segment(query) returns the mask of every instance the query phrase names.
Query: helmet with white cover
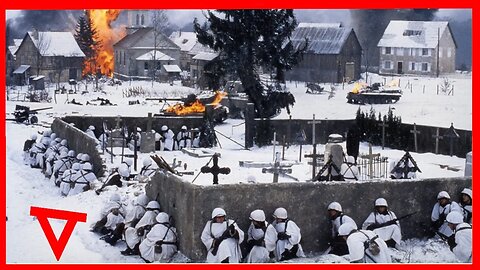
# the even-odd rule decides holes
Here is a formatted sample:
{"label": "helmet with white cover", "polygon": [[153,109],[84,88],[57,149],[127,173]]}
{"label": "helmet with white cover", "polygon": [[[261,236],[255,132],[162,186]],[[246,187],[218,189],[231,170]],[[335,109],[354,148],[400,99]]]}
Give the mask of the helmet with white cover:
{"label": "helmet with white cover", "polygon": [[259,209],[252,211],[249,218],[251,220],[260,222],[264,222],[266,218],[265,215],[264,211],[260,209]]}
{"label": "helmet with white cover", "polygon": [[120,202],[121,200],[121,198],[119,194],[118,193],[114,193],[110,196],[109,200],[112,202]]}
{"label": "helmet with white cover", "polygon": [[472,197],[472,190],[468,188],[464,188],[461,193],[462,194],[468,195],[471,199]]}
{"label": "helmet with white cover", "polygon": [[81,164],[76,162],[76,164],[75,162],[72,166],[72,169],[76,171],[80,170],[81,166]]}
{"label": "helmet with white cover", "polygon": [[133,162],[132,159],[125,159],[124,161],[129,167],[132,166]]}
{"label": "helmet with white cover", "polygon": [[377,200],[376,198],[375,205],[376,207],[379,206],[389,207],[388,206],[386,199],[382,198],[378,198]]}
{"label": "helmet with white cover", "polygon": [[55,140],[57,137],[56,133],[51,133],[50,136],[51,140]]}
{"label": "helmet with white cover", "polygon": [[160,210],[160,204],[156,201],[150,201],[147,205],[147,207],[146,205],[147,210]]}
{"label": "helmet with white cover", "polygon": [[159,223],[168,223],[169,221],[169,216],[168,214],[164,212],[160,212],[156,217],[156,221]]}
{"label": "helmet with white cover", "polygon": [[287,219],[288,218],[287,211],[285,208],[280,207],[278,208],[274,211],[273,216],[275,218],[283,219]]}
{"label": "helmet with white cover", "polygon": [[63,146],[67,146],[67,141],[68,140],[64,139],[62,140],[61,140],[60,144]]}
{"label": "helmet with white cover", "polygon": [[30,139],[32,140],[36,140],[37,139],[37,135],[38,134],[35,133],[31,134]]}
{"label": "helmet with white cover", "polygon": [[73,158],[74,156],[75,158],[75,151],[73,150],[69,150],[68,152],[68,156]]}
{"label": "helmet with white cover", "polygon": [[90,156],[87,154],[82,154],[81,159],[83,162],[87,162],[90,161]]}
{"label": "helmet with white cover", "polygon": [[352,231],[357,230],[357,226],[351,222],[346,222],[341,225],[338,230],[338,235],[341,236],[348,236]]}
{"label": "helmet with white cover", "polygon": [[450,199],[450,194],[449,196],[448,192],[444,191],[440,191],[442,192],[439,192],[437,196],[437,200],[439,200],[443,198]]}
{"label": "helmet with white cover", "polygon": [[168,130],[168,126],[164,125],[161,127],[161,131],[167,131]]}
{"label": "helmet with white cover", "polygon": [[135,203],[138,205],[143,206],[147,205],[147,204],[149,201],[149,199],[147,195],[146,194],[143,194],[139,195],[136,199]]}
{"label": "helmet with white cover", "polygon": [[340,203],[337,202],[333,202],[329,204],[327,210],[334,210],[338,212],[342,212],[342,208],[340,204]]}
{"label": "helmet with white cover", "polygon": [[460,212],[456,211],[452,211],[447,215],[446,220],[449,223],[454,224],[458,224],[463,223],[464,216]]}
{"label": "helmet with white cover", "polygon": [[226,213],[224,209],[220,208],[217,208],[213,209],[211,217],[212,217],[212,219],[219,216],[226,216]]}
{"label": "helmet with white cover", "polygon": [[88,162],[87,162],[83,164],[82,167],[83,170],[92,170],[92,165]]}

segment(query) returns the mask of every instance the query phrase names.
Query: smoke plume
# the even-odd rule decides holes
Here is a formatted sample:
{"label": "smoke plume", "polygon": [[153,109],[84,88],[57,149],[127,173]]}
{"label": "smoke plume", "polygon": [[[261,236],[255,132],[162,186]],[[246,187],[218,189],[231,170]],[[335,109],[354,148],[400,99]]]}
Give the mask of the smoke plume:
{"label": "smoke plume", "polygon": [[11,31],[11,36],[15,38],[23,38],[23,37],[27,31],[31,31],[35,28],[39,31],[74,31],[78,17],[83,14],[83,10],[22,10],[19,16],[18,16],[7,21]]}

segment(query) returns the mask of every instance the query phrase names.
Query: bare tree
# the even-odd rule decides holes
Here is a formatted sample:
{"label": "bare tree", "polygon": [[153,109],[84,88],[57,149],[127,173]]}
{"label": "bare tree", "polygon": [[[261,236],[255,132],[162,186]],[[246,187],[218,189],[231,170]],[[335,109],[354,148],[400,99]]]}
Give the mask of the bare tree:
{"label": "bare tree", "polygon": [[168,18],[166,14],[166,10],[153,10],[152,13],[152,24],[154,36],[153,52],[152,59],[152,65],[148,65],[151,72],[152,80],[152,88],[156,77],[158,56],[157,58],[157,48],[159,47],[161,40],[161,35],[165,34],[166,30],[169,28],[170,24]]}

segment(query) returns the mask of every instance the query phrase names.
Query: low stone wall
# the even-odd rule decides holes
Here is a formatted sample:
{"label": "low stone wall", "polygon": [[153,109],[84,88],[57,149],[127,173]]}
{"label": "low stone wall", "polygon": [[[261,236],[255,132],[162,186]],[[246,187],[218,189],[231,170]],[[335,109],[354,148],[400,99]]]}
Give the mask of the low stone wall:
{"label": "low stone wall", "polygon": [[170,174],[165,174],[160,172],[155,175],[146,187],[147,195],[151,198],[155,198],[160,202],[162,210],[173,215],[179,235],[180,249],[185,255],[196,261],[203,261],[206,257],[206,250],[200,239],[201,233],[206,223],[211,217],[211,211],[216,207],[221,207],[225,209],[229,218],[235,219],[242,230],[247,231],[249,224],[248,218],[251,211],[262,208],[266,213],[268,222],[273,222],[272,213],[278,207],[285,207],[289,213],[289,217],[296,222],[301,229],[303,235],[301,243],[306,252],[316,252],[326,249],[330,233],[330,227],[326,209],[330,202],[337,201],[342,204],[344,213],[352,217],[359,227],[373,209],[374,199],[384,197],[388,202],[391,210],[395,212],[398,217],[416,211],[420,212],[409,218],[401,221],[403,239],[425,237],[425,229],[429,227],[432,208],[436,201],[436,197],[439,191],[444,190],[448,191],[454,200],[459,200],[457,195],[464,187],[471,187],[471,177],[442,179],[374,181],[349,183],[345,182],[289,183],[263,184],[241,184],[206,186],[197,186]]}
{"label": "low stone wall", "polygon": [[90,157],[90,162],[93,168],[93,171],[98,178],[104,175],[104,171],[103,162],[98,151],[96,147],[96,141],[91,137],[81,130],[70,124],[56,117],[53,122],[51,127],[52,131],[56,133],[60,137],[67,140],[69,149],[73,150],[77,153],[87,153]]}

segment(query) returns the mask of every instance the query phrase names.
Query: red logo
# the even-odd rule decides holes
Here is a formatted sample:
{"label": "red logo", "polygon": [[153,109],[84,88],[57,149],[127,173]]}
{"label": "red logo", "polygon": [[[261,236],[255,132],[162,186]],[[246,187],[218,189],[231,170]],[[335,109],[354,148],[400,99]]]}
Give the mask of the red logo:
{"label": "red logo", "polygon": [[[58,262],[72,233],[75,226],[77,222],[86,222],[87,213],[74,212],[62,210],[43,208],[31,206],[30,213],[31,216],[36,216],[47,239]],[[58,240],[54,233],[48,220],[48,218],[62,219],[67,220],[67,222]]]}

